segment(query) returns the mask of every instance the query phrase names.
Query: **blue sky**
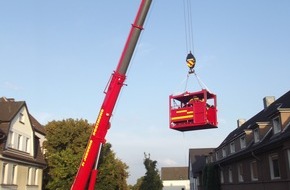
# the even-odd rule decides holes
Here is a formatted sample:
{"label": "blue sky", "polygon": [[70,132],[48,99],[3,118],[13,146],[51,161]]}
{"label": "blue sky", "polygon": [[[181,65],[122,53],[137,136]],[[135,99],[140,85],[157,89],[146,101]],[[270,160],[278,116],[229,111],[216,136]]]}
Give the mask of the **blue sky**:
{"label": "blue sky", "polygon": [[[130,178],[129,183],[134,184],[137,178],[143,176],[145,171],[143,163],[144,152],[150,153],[152,159],[158,161],[158,167],[171,166],[187,166],[188,148],[217,147],[231,130],[236,129],[236,120],[240,118],[248,119],[263,108],[262,99],[266,96],[280,96],[289,91],[290,49],[290,2],[286,0],[274,1],[270,0],[218,1],[191,1],[194,49],[194,54],[197,60],[195,70],[200,78],[212,92],[216,93],[218,98],[218,111],[219,129],[196,131],[183,133],[168,129],[168,95],[184,91],[187,70],[185,59],[187,54],[186,45],[183,0],[154,0],[150,12],[127,74],[126,86],[123,88],[111,120],[112,126],[107,135],[107,141],[111,143],[118,157],[129,165]],[[140,2],[139,0],[107,1],[92,1],[62,0],[38,1],[34,0],[18,1],[0,0],[0,95],[26,101],[30,112],[44,125],[49,121],[69,118],[86,119],[91,123],[95,121],[104,97],[103,91],[113,71],[116,67]],[[201,90],[196,80],[192,75],[187,86],[189,91]]]}

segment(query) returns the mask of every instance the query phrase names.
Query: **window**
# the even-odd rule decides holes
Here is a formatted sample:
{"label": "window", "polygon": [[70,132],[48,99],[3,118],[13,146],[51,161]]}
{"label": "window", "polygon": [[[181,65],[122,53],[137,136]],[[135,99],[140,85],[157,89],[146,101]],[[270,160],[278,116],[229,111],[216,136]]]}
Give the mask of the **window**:
{"label": "window", "polygon": [[15,139],[14,134],[12,131],[10,131],[8,137],[8,143],[9,141],[8,146],[9,148],[13,148],[14,146],[14,137]]}
{"label": "window", "polygon": [[20,113],[19,118],[19,122],[20,122],[24,124],[25,122],[25,115],[22,113]]}
{"label": "window", "polygon": [[12,177],[11,175],[12,182],[11,180],[12,184],[17,184],[17,165],[13,164],[15,165],[12,165]]}
{"label": "window", "polygon": [[235,143],[233,141],[230,145],[230,153],[234,153],[235,151]]}
{"label": "window", "polygon": [[276,117],[272,120],[273,124],[273,128],[274,134],[276,134],[280,132],[281,132],[281,127],[280,118],[278,117]]}
{"label": "window", "polygon": [[196,185],[199,186],[200,184],[200,179],[199,175],[196,179]]}
{"label": "window", "polygon": [[230,184],[231,183],[233,182],[232,169],[231,167],[228,168],[229,180],[228,178]]}
{"label": "window", "polygon": [[25,140],[25,152],[29,152],[30,148],[30,139],[26,137]]}
{"label": "window", "polygon": [[239,182],[243,182],[244,181],[243,176],[244,175],[243,172],[243,166],[240,162],[240,164],[238,164],[238,178]]}
{"label": "window", "polygon": [[8,146],[9,148],[13,148],[21,151],[28,152],[29,154],[30,150],[30,145],[31,141],[29,137],[27,137],[24,135],[19,134],[12,131],[10,131],[9,134],[8,139],[8,143],[9,141]]}
{"label": "window", "polygon": [[224,146],[222,149],[222,156],[225,157],[226,157],[226,148]]}
{"label": "window", "polygon": [[18,140],[16,149],[21,150],[22,150],[22,139],[23,139],[22,135],[18,135],[17,142]]}
{"label": "window", "polygon": [[256,161],[252,161],[250,166],[251,172],[251,177],[252,181],[254,181],[258,180],[258,176],[257,163]]}
{"label": "window", "polygon": [[216,154],[216,160],[219,160],[219,155],[217,151]]}
{"label": "window", "polygon": [[276,154],[272,154],[274,155],[270,155],[269,158],[270,169],[271,179],[280,179],[280,175],[279,162],[278,155]]}
{"label": "window", "polygon": [[8,164],[7,163],[3,163],[2,174],[2,182],[3,184],[7,184],[8,182],[8,178],[7,180],[8,176]]}
{"label": "window", "polygon": [[2,177],[3,175],[2,182],[3,184],[7,184],[9,185],[16,184],[17,182],[17,165],[13,164],[3,163]]}
{"label": "window", "polygon": [[220,170],[220,182],[223,183],[224,183],[224,177],[223,170]]}
{"label": "window", "polygon": [[38,173],[38,170],[35,168],[31,167],[29,168],[28,169],[28,175],[27,184],[30,185],[37,185],[38,175],[37,177]]}
{"label": "window", "polygon": [[257,129],[254,129],[254,142],[256,143],[260,141],[259,128],[255,128]]}
{"label": "window", "polygon": [[246,140],[245,136],[243,136],[240,138],[240,142],[241,148],[242,149],[246,148]]}
{"label": "window", "polygon": [[245,136],[242,136],[240,139],[240,145],[241,149],[244,149],[246,146]]}

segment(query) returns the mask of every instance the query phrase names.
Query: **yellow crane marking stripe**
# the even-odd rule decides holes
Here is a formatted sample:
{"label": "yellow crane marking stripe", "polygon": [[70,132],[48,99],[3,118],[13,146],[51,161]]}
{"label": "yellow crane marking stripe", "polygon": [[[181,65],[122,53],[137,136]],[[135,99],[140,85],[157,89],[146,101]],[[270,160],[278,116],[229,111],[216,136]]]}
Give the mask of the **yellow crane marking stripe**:
{"label": "yellow crane marking stripe", "polygon": [[193,113],[192,115],[181,116],[177,117],[172,117],[171,119],[172,121],[181,119],[185,119],[192,118],[193,117]]}
{"label": "yellow crane marking stripe", "polygon": [[175,112],[177,113],[183,113],[188,111],[185,109],[186,110],[181,110]]}

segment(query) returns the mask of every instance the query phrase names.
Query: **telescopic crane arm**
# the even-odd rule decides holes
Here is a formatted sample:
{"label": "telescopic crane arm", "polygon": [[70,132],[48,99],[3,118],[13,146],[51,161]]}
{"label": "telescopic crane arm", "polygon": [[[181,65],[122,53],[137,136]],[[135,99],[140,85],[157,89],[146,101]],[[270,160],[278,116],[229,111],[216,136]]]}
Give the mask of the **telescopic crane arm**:
{"label": "telescopic crane arm", "polygon": [[83,190],[87,188],[91,190],[94,188],[96,178],[98,173],[97,166],[99,158],[102,145],[105,143],[105,137],[109,128],[110,124],[109,122],[115,105],[122,87],[126,78],[126,73],[135,48],[141,32],[143,28],[143,25],[151,4],[152,0],[142,0],[134,22],[132,25],[130,32],[116,69],[113,73],[108,86],[105,97],[96,121],[93,127],[92,132],[82,159],[80,165],[78,172],[72,185],[71,190]]}

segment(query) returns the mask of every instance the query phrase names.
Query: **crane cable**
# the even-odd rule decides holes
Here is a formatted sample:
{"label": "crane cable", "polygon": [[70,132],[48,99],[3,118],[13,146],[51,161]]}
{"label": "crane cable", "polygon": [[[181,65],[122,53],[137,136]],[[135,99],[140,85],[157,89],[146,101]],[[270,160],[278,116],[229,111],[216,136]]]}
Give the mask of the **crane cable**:
{"label": "crane cable", "polygon": [[[197,72],[193,72],[193,73],[195,76],[201,89],[205,89],[210,92],[211,92],[204,82],[202,82],[202,81],[196,73]],[[187,74],[185,85],[185,87],[184,91],[188,90],[187,89],[188,82],[190,74]]]}
{"label": "crane cable", "polygon": [[186,46],[186,51],[194,53],[193,33],[192,16],[191,0],[183,0],[184,12],[184,22],[185,28]]}
{"label": "crane cable", "polygon": [[186,51],[189,52],[186,58],[187,65],[190,69],[188,74],[187,74],[185,90],[187,89],[187,87],[189,76],[190,74],[194,74],[198,82],[200,87],[203,88],[207,89],[209,91],[208,87],[205,85],[197,75],[194,69],[193,69],[195,65],[196,60],[193,54],[194,54],[194,49],[193,30],[192,11],[191,0],[183,0],[184,12],[184,20],[185,28],[186,46]]}
{"label": "crane cable", "polygon": [[191,8],[191,1],[189,0],[183,0],[184,16],[184,20],[185,36],[186,46],[186,50],[188,54],[186,58],[186,63],[190,70],[189,71],[187,75],[185,86],[185,91],[187,88],[189,74],[194,73],[195,73],[194,68],[196,60],[194,56],[193,57],[194,52],[193,33],[192,17]]}
{"label": "crane cable", "polygon": [[193,54],[194,52],[193,33],[192,17],[191,4],[190,0],[183,0],[184,14],[184,22],[185,32],[186,50],[188,54],[187,55],[186,59],[186,63],[189,68],[189,73],[193,73],[196,61],[196,60]]}

